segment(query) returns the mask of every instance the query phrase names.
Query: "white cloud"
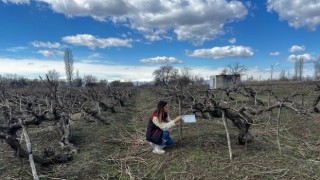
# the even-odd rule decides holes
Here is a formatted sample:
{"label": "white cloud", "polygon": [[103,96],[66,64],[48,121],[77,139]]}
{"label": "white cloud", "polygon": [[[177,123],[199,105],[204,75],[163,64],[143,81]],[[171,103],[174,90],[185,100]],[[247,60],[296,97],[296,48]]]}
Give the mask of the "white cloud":
{"label": "white cloud", "polygon": [[101,61],[99,60],[88,59],[84,59],[79,62],[86,63],[101,63]]}
{"label": "white cloud", "polygon": [[13,52],[23,51],[21,50],[26,50],[27,48],[28,47],[19,46],[17,47],[8,48],[5,50]]}
{"label": "white cloud", "polygon": [[303,46],[293,45],[289,50],[289,52],[294,53],[295,52],[304,51],[305,50],[305,46],[301,45]]}
{"label": "white cloud", "polygon": [[147,38],[153,41],[160,40],[168,36],[168,32],[174,32],[178,40],[187,40],[199,44],[211,40],[224,33],[224,28],[225,24],[245,18],[248,13],[246,6],[241,1],[217,0],[143,0],[58,0],[37,0],[37,1],[47,3],[52,10],[58,13],[61,13],[69,17],[74,17],[89,16],[99,21],[111,21],[131,28],[139,31]]}
{"label": "white cloud", "polygon": [[29,4],[30,2],[30,0],[2,0],[2,2],[7,3],[22,4]]}
{"label": "white cloud", "polygon": [[93,53],[89,55],[88,58],[89,59],[93,60],[98,59],[102,59],[103,57],[103,55],[99,53]]}
{"label": "white cloud", "polygon": [[97,52],[93,53],[89,55],[86,57],[82,58],[79,62],[84,63],[95,63],[95,64],[99,63],[102,64],[100,63],[107,64],[115,64],[115,62],[110,61],[106,60],[103,54],[99,53],[95,53]]}
{"label": "white cloud", "polygon": [[[262,69],[264,68],[255,67],[253,68],[248,68],[246,72],[246,75],[242,76],[242,79],[245,80],[252,77],[254,81],[255,80],[259,80],[258,81],[262,80],[266,80],[271,78],[270,68]],[[273,73],[273,77],[276,77],[278,73],[276,72],[278,71],[274,71]]]}
{"label": "white cloud", "polygon": [[66,36],[62,38],[63,41],[68,43],[71,44],[81,46],[86,46],[92,49],[98,48],[117,47],[121,46],[124,47],[132,47],[130,43],[133,41],[130,39],[109,38],[102,38],[96,37],[92,35],[88,34],[78,34],[74,36]]}
{"label": "white cloud", "polygon": [[42,75],[46,73],[49,70],[54,69],[59,70],[59,69],[63,70],[60,72],[64,72],[63,65],[64,67],[64,63],[62,60],[58,62],[59,61],[46,61],[35,59],[18,59],[0,58],[0,62],[1,64],[0,68],[0,72],[4,74],[8,73],[11,74],[13,73],[21,75],[25,75],[36,74],[35,77],[38,77],[38,75]]}
{"label": "white cloud", "polygon": [[316,60],[314,59],[316,58],[311,55],[306,53],[307,54],[297,55],[290,55],[287,60],[291,62],[295,62],[301,58],[303,58],[304,62]]}
{"label": "white cloud", "polygon": [[183,63],[183,61],[176,59],[178,58],[173,57],[169,57],[163,56],[161,57],[157,56],[159,57],[148,58],[140,60],[140,62],[144,63],[157,64],[179,64]]}
{"label": "white cloud", "polygon": [[31,42],[32,46],[38,48],[60,48],[62,47],[60,43],[56,42],[44,42],[38,41],[35,41]]}
{"label": "white cloud", "polygon": [[190,56],[195,57],[200,57],[216,59],[229,58],[245,58],[253,56],[254,54],[253,50],[249,47],[241,46],[225,46],[223,47],[214,47],[210,49],[199,49],[192,52],[186,53]]}
{"label": "white cloud", "polygon": [[268,6],[267,8],[269,12],[276,11],[279,15],[280,20],[283,20],[288,21],[289,26],[296,28],[306,28],[310,30],[315,31],[317,26],[320,24],[320,1],[318,0],[306,0],[308,1],[300,0],[268,0]]}
{"label": "white cloud", "polygon": [[269,55],[272,56],[279,56],[280,54],[281,53],[277,51],[275,52],[270,52]]}
{"label": "white cloud", "polygon": [[63,51],[59,51],[45,50],[41,50],[37,51],[38,53],[46,57],[59,56],[60,56],[60,57],[64,55],[64,52]]}
{"label": "white cloud", "polygon": [[227,41],[231,44],[235,44],[237,41],[237,39],[236,38],[232,38]]}
{"label": "white cloud", "polygon": [[38,53],[39,53],[46,57],[49,57],[54,55],[54,52],[53,51],[45,50],[39,50]]}
{"label": "white cloud", "polygon": [[[116,80],[130,80],[137,81],[135,80],[146,81],[151,81],[153,78],[152,72],[159,67],[151,66],[126,66],[116,65],[94,64],[79,62],[74,62],[74,68],[79,71],[80,75],[92,75],[98,77],[99,79]],[[44,76],[48,71],[55,69],[65,80],[65,73],[64,64],[63,60],[55,61],[57,60],[48,60],[44,61],[40,59],[18,59],[0,58],[0,70],[1,74],[10,74],[15,73],[15,74],[30,78],[36,78],[40,76]]]}
{"label": "white cloud", "polygon": [[101,79],[114,80],[123,80],[142,81],[149,81],[153,80],[153,76],[152,74],[153,72],[156,68],[155,67],[137,66],[112,65],[95,64],[81,63],[76,63],[74,64],[75,68],[79,70],[80,74],[90,74],[96,76]]}

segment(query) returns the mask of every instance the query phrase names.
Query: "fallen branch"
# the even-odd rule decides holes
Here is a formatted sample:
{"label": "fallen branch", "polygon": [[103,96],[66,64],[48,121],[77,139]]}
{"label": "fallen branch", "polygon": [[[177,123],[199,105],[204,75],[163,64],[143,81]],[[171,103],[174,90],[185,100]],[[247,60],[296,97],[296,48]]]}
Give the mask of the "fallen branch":
{"label": "fallen branch", "polygon": [[27,129],[23,123],[23,122],[19,117],[19,122],[22,127],[24,136],[25,137],[26,145],[28,150],[29,156],[30,168],[31,166],[32,173],[34,180],[39,180],[39,177],[38,177],[34,161],[33,157],[32,148],[29,136],[27,132]]}
{"label": "fallen branch", "polygon": [[229,132],[227,124],[227,118],[226,118],[224,110],[222,110],[222,118],[226,133],[228,143],[229,155],[231,162],[233,158],[232,152],[231,145]]}

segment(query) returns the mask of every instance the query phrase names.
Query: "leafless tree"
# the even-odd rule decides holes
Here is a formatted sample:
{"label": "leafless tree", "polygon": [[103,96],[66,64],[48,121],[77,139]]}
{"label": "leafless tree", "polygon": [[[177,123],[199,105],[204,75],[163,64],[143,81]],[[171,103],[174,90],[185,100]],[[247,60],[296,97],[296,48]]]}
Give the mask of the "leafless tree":
{"label": "leafless tree", "polygon": [[320,58],[319,56],[318,61],[317,59],[314,63],[315,75],[315,79],[318,80],[320,79]]}
{"label": "leafless tree", "polygon": [[75,79],[73,80],[74,86],[79,87],[81,87],[83,82],[83,80],[80,76],[79,74],[79,70],[77,70],[76,73]]}
{"label": "leafless tree", "polygon": [[225,70],[224,68],[220,74],[221,75],[227,75],[228,73],[226,67]]}
{"label": "leafless tree", "polygon": [[68,80],[70,87],[72,82],[73,76],[73,69],[74,71],[73,62],[74,62],[72,53],[71,49],[67,48],[65,51],[64,56],[65,67],[67,80],[67,82]]}
{"label": "leafless tree", "polygon": [[47,74],[47,76],[48,80],[54,83],[54,84],[58,84],[59,82],[60,75],[54,68],[53,70],[49,70]]}
{"label": "leafless tree", "polygon": [[162,66],[158,69],[156,69],[153,73],[156,86],[157,85],[165,85],[165,86],[169,85],[169,82],[177,77],[178,73],[178,70],[173,67],[174,66],[168,65],[164,65],[166,66]]}
{"label": "leafless tree", "polygon": [[295,66],[295,79],[297,79],[301,81],[303,76],[303,65],[304,61],[302,57],[301,57],[296,61]]}
{"label": "leafless tree", "polygon": [[271,79],[269,80],[273,80],[273,70],[274,66],[272,64],[271,67]]}
{"label": "leafless tree", "polygon": [[279,77],[280,82],[281,81],[288,80],[288,77],[286,75],[286,71],[285,70],[281,70]]}
{"label": "leafless tree", "polygon": [[192,79],[193,79],[193,83],[197,85],[204,85],[205,83],[204,78],[198,75],[194,75]]}
{"label": "leafless tree", "polygon": [[238,62],[234,62],[236,63],[226,65],[226,67],[223,71],[223,73],[230,75],[240,75],[244,74],[247,70],[247,68],[243,65],[242,65]]}
{"label": "leafless tree", "polygon": [[175,80],[175,84],[179,85],[181,87],[186,86],[192,82],[193,80],[191,69],[192,68],[183,67],[185,68],[180,69],[180,74],[179,74],[174,78]]}
{"label": "leafless tree", "polygon": [[95,86],[97,81],[97,78],[95,76],[91,75],[85,75],[83,79],[85,86],[88,87]]}

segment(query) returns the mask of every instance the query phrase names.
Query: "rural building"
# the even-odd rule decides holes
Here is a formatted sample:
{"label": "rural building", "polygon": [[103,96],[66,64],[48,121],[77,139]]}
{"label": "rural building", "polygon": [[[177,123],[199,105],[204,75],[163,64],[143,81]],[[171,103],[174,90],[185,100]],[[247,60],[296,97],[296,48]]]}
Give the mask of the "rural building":
{"label": "rural building", "polygon": [[220,75],[210,76],[210,82],[209,84],[211,89],[226,88],[234,85],[239,83],[240,81],[240,76],[239,74],[237,75]]}

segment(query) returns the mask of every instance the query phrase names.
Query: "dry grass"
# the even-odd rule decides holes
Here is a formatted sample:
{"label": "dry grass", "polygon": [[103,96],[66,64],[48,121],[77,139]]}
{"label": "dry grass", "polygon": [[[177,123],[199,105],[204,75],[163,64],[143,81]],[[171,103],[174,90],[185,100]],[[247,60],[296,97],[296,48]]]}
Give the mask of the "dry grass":
{"label": "dry grass", "polygon": [[[266,115],[255,119],[254,125],[250,129],[255,138],[253,142],[244,146],[237,145],[236,139],[238,131],[230,122],[229,127],[234,158],[231,163],[229,158],[226,134],[221,119],[198,119],[197,124],[184,124],[182,140],[178,139],[178,132],[176,128],[171,133],[175,141],[175,145],[167,149],[165,155],[155,155],[151,153],[151,148],[145,141],[145,129],[149,115],[154,109],[157,99],[153,98],[152,92],[141,92],[128,102],[128,106],[120,110],[115,114],[108,113],[104,114],[110,122],[109,126],[100,125],[82,120],[77,121],[72,127],[72,141],[79,149],[79,153],[74,155],[72,162],[45,167],[36,166],[41,179],[166,179],[300,179],[320,179],[320,160],[319,156],[320,146],[319,115],[307,119],[288,111],[283,111],[280,132],[280,141],[283,155],[279,155],[276,140],[276,113],[270,118]],[[2,141],[0,147],[0,179],[32,179],[31,171],[27,160],[21,160],[15,156],[9,147]],[[41,151],[43,147],[56,146],[58,134],[55,128],[35,128],[30,132],[35,151]]]}

